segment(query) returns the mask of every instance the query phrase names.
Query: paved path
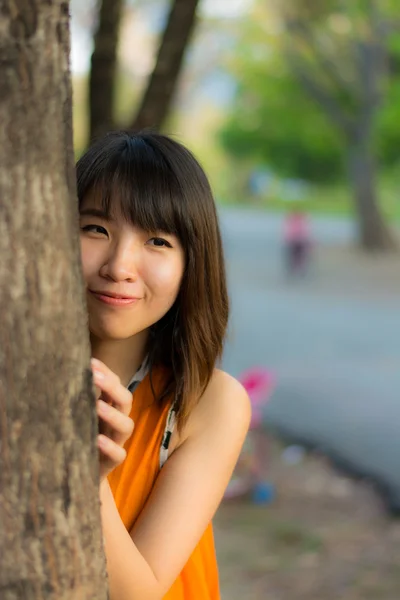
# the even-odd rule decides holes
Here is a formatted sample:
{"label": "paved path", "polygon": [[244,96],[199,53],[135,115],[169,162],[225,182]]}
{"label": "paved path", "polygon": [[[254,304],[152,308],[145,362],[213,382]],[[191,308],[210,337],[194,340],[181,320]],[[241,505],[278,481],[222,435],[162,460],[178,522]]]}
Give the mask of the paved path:
{"label": "paved path", "polygon": [[227,258],[232,304],[232,316],[229,340],[224,359],[224,368],[238,376],[241,370],[257,364],[268,366],[278,372],[279,384],[267,411],[268,423],[309,441],[352,464],[361,471],[375,476],[394,486],[400,502],[400,256],[389,259],[367,258],[348,248],[354,234],[352,224],[344,220],[330,218],[315,220],[313,227],[317,243],[316,258],[310,277],[303,281],[289,281],[283,274],[280,244],[281,218],[263,213],[231,209],[222,211],[222,225]]}

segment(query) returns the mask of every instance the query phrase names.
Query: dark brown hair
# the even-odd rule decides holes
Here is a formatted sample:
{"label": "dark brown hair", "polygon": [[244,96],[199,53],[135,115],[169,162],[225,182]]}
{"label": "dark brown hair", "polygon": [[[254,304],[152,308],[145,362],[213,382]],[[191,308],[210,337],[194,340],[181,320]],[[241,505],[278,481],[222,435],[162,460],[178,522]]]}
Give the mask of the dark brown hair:
{"label": "dark brown hair", "polygon": [[148,348],[151,374],[153,366],[165,365],[172,374],[161,395],[160,400],[170,393],[175,393],[178,425],[182,426],[208,384],[217,362],[221,357],[228,319],[228,298],[222,244],[215,204],[208,180],[202,168],[189,150],[171,138],[157,133],[147,132],[120,132],[110,133],[96,142],[77,162],[77,186],[80,205],[87,194],[93,190],[101,198],[104,210],[109,213],[113,204],[117,201],[124,218],[147,231],[162,231],[177,235],[185,252],[185,270],[179,294],[173,306],[163,318],[151,327]]}

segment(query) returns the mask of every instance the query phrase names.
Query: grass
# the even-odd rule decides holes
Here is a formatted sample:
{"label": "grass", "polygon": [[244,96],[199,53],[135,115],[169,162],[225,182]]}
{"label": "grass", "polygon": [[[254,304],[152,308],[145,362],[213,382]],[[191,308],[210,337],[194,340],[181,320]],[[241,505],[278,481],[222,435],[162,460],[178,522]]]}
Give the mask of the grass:
{"label": "grass", "polygon": [[[237,207],[252,207],[272,212],[284,213],[289,210],[300,209],[310,214],[321,215],[352,216],[354,211],[350,188],[344,183],[333,186],[316,186],[310,187],[306,197],[300,200],[292,200],[277,196],[253,198],[250,197],[232,201],[226,196],[221,199],[221,203],[226,206],[233,205]],[[382,175],[378,191],[380,201],[385,217],[390,221],[400,221],[400,195],[398,191],[400,183],[394,175]]]}

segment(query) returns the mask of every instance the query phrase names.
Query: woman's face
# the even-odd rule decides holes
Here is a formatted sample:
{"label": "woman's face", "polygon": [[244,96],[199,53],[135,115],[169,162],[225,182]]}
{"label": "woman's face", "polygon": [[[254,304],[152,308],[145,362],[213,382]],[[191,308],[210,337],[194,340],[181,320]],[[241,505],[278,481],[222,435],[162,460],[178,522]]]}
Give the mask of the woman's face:
{"label": "woman's face", "polygon": [[81,254],[89,317],[89,327],[92,334],[99,339],[127,339],[145,330],[162,318],[173,305],[178,294],[185,267],[184,251],[177,237],[173,235],[160,232],[146,232],[134,226],[121,217],[107,218],[93,194],[89,194],[82,204],[80,211],[80,228]]}

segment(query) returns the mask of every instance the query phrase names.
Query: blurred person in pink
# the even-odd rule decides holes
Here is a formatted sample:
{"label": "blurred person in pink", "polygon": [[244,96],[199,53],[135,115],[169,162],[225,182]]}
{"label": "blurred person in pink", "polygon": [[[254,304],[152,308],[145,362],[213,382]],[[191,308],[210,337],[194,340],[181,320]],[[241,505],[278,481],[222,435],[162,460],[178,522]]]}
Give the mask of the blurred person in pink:
{"label": "blurred person in pink", "polygon": [[311,245],[311,229],[308,217],[306,214],[298,210],[295,210],[287,214],[284,221],[283,234],[284,247],[287,271],[290,275],[295,274],[304,275],[309,264]]}

